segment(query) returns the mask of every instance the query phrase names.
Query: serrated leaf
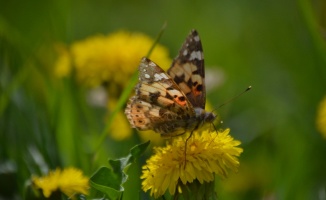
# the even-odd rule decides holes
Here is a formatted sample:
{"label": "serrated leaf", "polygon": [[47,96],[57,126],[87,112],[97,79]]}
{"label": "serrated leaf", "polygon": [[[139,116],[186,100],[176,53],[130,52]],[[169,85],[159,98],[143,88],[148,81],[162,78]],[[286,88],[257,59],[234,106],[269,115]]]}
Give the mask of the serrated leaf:
{"label": "serrated leaf", "polygon": [[150,142],[150,141],[137,145],[131,149],[129,154],[125,157],[115,160],[110,160],[108,161],[110,165],[111,169],[107,167],[102,167],[97,171],[94,174],[90,179],[90,185],[94,188],[102,192],[107,195],[111,199],[120,199],[124,190],[122,185],[127,181],[128,177],[126,170],[130,164],[134,163],[144,152],[147,148]]}
{"label": "serrated leaf", "polygon": [[111,199],[119,199],[120,195],[121,195],[120,188],[120,187],[116,178],[113,172],[109,168],[105,167],[101,167],[90,179],[90,185],[94,188],[100,191],[106,195]]}

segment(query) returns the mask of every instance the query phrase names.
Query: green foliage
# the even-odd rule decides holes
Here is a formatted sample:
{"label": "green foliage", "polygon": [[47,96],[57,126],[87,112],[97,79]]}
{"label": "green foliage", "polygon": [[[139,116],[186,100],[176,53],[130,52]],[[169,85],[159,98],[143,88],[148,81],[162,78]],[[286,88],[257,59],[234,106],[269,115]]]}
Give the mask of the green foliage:
{"label": "green foliage", "polygon": [[137,161],[144,152],[148,146],[150,142],[148,142],[138,145],[132,148],[129,155],[123,158],[116,160],[109,160],[110,168],[102,167],[94,173],[90,179],[90,183],[92,187],[100,191],[106,195],[108,199],[122,199],[122,195],[124,191],[123,184],[128,180],[128,176],[125,172],[129,166],[131,164]]}

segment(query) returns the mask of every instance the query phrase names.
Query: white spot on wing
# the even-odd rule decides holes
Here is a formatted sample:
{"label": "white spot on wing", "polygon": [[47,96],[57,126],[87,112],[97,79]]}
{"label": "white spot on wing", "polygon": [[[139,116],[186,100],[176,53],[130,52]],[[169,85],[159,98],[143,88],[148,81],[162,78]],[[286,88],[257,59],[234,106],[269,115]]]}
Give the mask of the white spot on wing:
{"label": "white spot on wing", "polygon": [[183,52],[183,56],[185,56],[189,53],[188,52],[186,48]]}
{"label": "white spot on wing", "polygon": [[163,79],[168,79],[168,78],[165,73],[156,74],[158,73],[154,74],[154,81],[159,81]]}
{"label": "white spot on wing", "polygon": [[179,97],[183,96],[181,92],[175,89],[171,90],[168,90],[168,92],[172,97],[177,96]]}
{"label": "white spot on wing", "polygon": [[193,51],[193,53],[192,51],[189,59],[192,60],[197,59],[198,60],[202,60],[202,52],[200,51]]}
{"label": "white spot on wing", "polygon": [[197,42],[201,41],[200,40],[199,36],[198,35],[194,37],[194,40]]}
{"label": "white spot on wing", "polygon": [[144,74],[145,78],[149,79],[150,77],[150,75],[148,74]]}

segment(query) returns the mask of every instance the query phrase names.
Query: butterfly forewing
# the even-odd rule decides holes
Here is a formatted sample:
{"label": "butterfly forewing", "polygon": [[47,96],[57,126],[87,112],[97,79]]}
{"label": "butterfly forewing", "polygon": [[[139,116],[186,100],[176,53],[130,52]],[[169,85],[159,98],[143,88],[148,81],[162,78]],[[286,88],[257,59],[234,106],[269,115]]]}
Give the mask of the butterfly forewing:
{"label": "butterfly forewing", "polygon": [[188,99],[191,103],[193,107],[205,108],[206,95],[205,91],[205,82],[204,59],[202,45],[198,34],[196,30],[192,30],[186,39],[180,50],[178,56],[174,60],[170,68],[167,73],[169,74],[174,81],[184,93]]}

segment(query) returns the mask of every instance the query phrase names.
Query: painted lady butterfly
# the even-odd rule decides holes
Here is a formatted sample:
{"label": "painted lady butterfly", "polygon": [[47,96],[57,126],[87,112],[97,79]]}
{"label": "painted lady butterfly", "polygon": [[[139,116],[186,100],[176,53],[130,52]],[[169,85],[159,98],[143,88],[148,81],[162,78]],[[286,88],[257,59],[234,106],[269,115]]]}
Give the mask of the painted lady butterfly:
{"label": "painted lady butterfly", "polygon": [[205,84],[204,60],[202,46],[199,36],[196,30],[192,30],[186,39],[179,52],[179,54],[174,60],[169,70],[166,72],[153,62],[147,58],[142,58],[139,68],[139,82],[135,90],[135,96],[131,97],[129,102],[125,110],[125,113],[132,127],[141,130],[153,130],[159,133],[164,137],[169,137],[181,135],[188,131],[192,132],[206,123],[212,123],[217,116],[211,112],[205,111],[205,103],[206,99]]}

